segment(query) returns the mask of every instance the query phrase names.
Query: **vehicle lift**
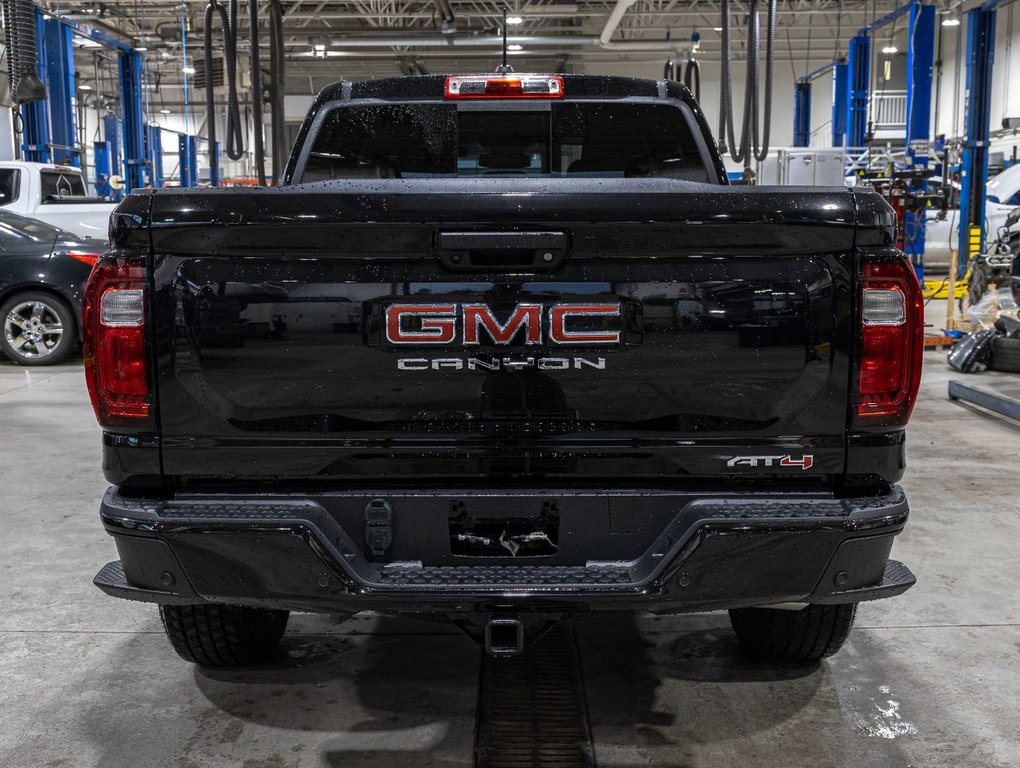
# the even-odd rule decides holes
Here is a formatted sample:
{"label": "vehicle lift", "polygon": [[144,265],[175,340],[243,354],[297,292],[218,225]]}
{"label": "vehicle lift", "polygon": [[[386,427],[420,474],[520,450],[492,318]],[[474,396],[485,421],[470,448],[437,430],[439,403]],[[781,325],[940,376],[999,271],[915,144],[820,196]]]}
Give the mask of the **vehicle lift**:
{"label": "vehicle lift", "polygon": [[984,230],[986,188],[988,176],[992,88],[992,75],[996,30],[996,12],[1001,0],[989,0],[967,12],[966,75],[965,125],[961,169],[960,220],[956,277],[962,278],[970,260],[984,252],[987,234]]}
{"label": "vehicle lift", "polygon": [[897,211],[904,251],[911,257],[919,276],[923,280],[923,256],[927,198],[926,191],[929,159],[932,77],[935,49],[936,7],[913,0],[859,30],[849,42],[846,58],[833,61],[799,78],[795,84],[794,99],[794,146],[809,146],[810,140],[811,83],[831,70],[833,102],[831,126],[833,146],[863,151],[867,148],[869,137],[868,113],[872,32],[904,16],[908,16],[907,95],[905,145],[909,169],[900,174],[896,184],[888,184],[890,199]]}
{"label": "vehicle lift", "polygon": [[[101,29],[45,13],[36,7],[35,11],[39,73],[49,86],[50,99],[22,105],[21,114],[23,129],[22,156],[27,161],[81,165],[81,149],[78,145],[77,104],[73,41],[76,34],[116,50],[118,54],[123,119],[123,143],[126,189],[131,189],[149,184],[144,142],[144,121],[142,111],[142,55],[128,44],[111,36]],[[100,188],[108,186],[115,162],[119,162],[118,138],[107,133],[111,123],[104,121],[104,146],[96,148],[97,172]]]}
{"label": "vehicle lift", "polygon": [[[142,100],[142,54],[129,44],[97,27],[45,13],[36,7],[35,14],[39,75],[49,85],[49,99],[22,104],[20,110],[23,131],[21,146],[22,156],[26,161],[81,166],[83,152],[78,145],[77,98],[73,40],[76,35],[90,39],[116,51],[118,56],[122,117],[110,115],[102,117],[104,140],[94,142],[97,194],[116,199],[133,189],[148,186],[163,186],[162,155],[159,126],[146,125]],[[180,133],[179,146],[181,154],[181,186],[197,186],[197,141],[201,138]],[[114,189],[110,182],[112,177],[120,175],[123,167],[124,191]],[[218,142],[209,151],[219,154]],[[218,187],[219,178],[211,182]]]}

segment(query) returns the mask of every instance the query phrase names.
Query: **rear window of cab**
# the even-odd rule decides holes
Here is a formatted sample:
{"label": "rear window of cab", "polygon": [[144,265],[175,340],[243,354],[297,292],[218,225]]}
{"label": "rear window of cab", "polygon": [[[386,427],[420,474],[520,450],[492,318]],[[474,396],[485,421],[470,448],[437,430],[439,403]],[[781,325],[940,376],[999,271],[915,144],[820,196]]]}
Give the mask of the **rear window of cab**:
{"label": "rear window of cab", "polygon": [[555,102],[542,109],[487,109],[479,103],[465,110],[452,103],[338,105],[322,117],[317,134],[295,181],[299,183],[339,179],[503,176],[508,177],[551,177],[641,178],[660,177],[705,182],[712,180],[687,114],[679,107],[666,104],[603,102]]}

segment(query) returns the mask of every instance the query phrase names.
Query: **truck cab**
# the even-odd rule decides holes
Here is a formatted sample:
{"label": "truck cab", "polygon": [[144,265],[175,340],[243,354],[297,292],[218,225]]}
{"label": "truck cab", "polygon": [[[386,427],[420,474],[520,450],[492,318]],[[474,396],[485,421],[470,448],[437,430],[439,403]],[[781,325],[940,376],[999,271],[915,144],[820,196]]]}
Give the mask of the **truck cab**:
{"label": "truck cab", "polygon": [[107,240],[109,216],[117,205],[100,197],[89,196],[81,170],[75,167],[16,161],[0,161],[0,207],[20,215],[38,219],[78,237]]}

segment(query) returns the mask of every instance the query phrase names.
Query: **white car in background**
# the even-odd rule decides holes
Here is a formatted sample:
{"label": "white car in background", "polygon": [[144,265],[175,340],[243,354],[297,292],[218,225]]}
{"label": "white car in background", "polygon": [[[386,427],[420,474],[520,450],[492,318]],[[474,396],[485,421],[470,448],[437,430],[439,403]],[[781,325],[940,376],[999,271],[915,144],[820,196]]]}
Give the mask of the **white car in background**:
{"label": "white car in background", "polygon": [[108,237],[109,216],[118,203],[89,195],[80,168],[21,161],[0,161],[0,207],[9,212],[36,219],[79,237],[97,239],[105,242]]}
{"label": "white car in background", "polygon": [[[936,207],[928,210],[925,228],[925,250],[924,261],[926,272],[947,272],[952,254],[958,247],[960,213],[959,208],[960,184],[951,180],[952,190],[951,206],[944,214]],[[986,188],[985,227],[985,242],[992,243],[997,236],[998,229],[1004,225],[1007,215],[1020,204],[1020,163],[1006,169],[988,181]],[[1014,252],[1020,251],[1020,226],[1011,229],[1011,242]],[[943,182],[941,177],[928,180],[929,192],[940,193]]]}

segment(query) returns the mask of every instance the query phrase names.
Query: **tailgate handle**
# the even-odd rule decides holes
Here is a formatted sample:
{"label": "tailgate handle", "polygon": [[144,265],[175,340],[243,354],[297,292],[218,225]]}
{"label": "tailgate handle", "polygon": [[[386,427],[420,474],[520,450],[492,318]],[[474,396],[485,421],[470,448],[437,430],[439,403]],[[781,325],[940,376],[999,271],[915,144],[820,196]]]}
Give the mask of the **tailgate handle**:
{"label": "tailgate handle", "polygon": [[491,271],[504,269],[538,271],[548,271],[558,268],[566,258],[569,247],[569,233],[562,231],[439,231],[436,237],[436,246],[438,258],[443,266],[454,271]]}

